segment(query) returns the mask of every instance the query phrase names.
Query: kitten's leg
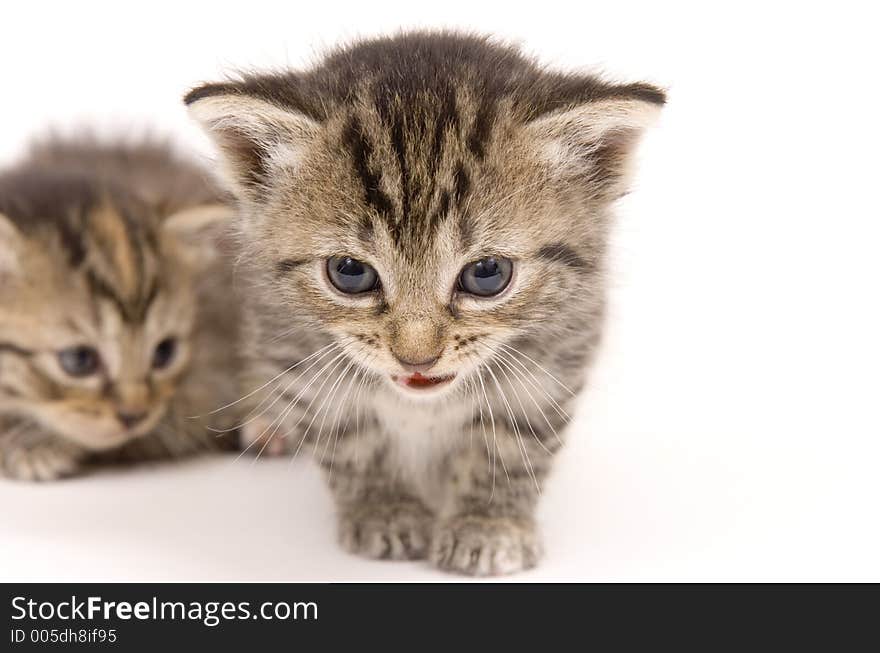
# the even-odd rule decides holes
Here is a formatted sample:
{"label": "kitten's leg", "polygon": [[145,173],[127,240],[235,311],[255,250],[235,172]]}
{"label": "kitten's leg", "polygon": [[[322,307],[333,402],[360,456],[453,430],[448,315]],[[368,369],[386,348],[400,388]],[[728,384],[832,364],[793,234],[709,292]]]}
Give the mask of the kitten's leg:
{"label": "kitten's leg", "polygon": [[475,445],[451,455],[447,462],[450,482],[446,506],[433,534],[429,560],[437,567],[455,572],[481,576],[507,574],[534,567],[542,556],[542,546],[534,518],[534,511],[539,494],[538,490],[549,471],[552,455],[547,451],[559,446],[556,442],[539,446],[530,433],[517,435],[499,430],[495,438],[489,437],[489,442],[495,441],[495,446],[481,449]]}
{"label": "kitten's leg", "polygon": [[369,432],[348,435],[343,442],[338,442],[335,454],[322,462],[337,506],[339,540],[344,550],[370,558],[399,560],[424,558],[427,554],[434,515],[407,484],[392,472],[389,456],[389,449],[379,433]]}
{"label": "kitten's leg", "polygon": [[48,481],[74,475],[81,470],[89,452],[77,444],[43,431],[36,425],[29,423],[13,423],[0,436],[0,471],[7,477],[19,480],[36,481]]}

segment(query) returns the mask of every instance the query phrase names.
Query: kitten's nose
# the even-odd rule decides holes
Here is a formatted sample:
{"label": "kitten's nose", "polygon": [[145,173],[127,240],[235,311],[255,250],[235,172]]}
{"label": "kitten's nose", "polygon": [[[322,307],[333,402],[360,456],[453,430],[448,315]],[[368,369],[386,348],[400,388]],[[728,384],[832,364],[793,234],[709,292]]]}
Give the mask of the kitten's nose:
{"label": "kitten's nose", "polygon": [[394,354],[395,358],[406,371],[411,373],[424,372],[430,369],[439,360],[440,356],[439,354],[432,358],[419,361],[412,361],[402,358],[395,353]]}
{"label": "kitten's nose", "polygon": [[144,411],[137,412],[117,411],[117,417],[120,423],[127,429],[131,428],[145,419],[148,413]]}

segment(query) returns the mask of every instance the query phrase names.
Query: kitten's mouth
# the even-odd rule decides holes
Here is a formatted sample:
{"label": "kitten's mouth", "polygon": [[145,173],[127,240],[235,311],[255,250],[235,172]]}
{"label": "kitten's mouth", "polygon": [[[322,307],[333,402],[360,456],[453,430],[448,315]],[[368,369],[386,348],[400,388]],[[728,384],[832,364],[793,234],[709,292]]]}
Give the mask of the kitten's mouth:
{"label": "kitten's mouth", "polygon": [[441,375],[431,376],[433,375],[425,375],[417,372],[409,375],[392,375],[392,380],[396,383],[410,389],[418,391],[427,391],[439,388],[445,386],[455,378],[455,374]]}

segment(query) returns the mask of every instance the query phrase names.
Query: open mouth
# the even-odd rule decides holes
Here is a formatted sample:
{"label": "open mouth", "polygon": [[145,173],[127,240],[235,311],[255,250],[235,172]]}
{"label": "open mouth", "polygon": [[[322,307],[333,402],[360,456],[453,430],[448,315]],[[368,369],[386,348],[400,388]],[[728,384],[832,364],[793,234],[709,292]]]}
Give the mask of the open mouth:
{"label": "open mouth", "polygon": [[405,387],[415,390],[422,391],[434,389],[444,386],[454,379],[455,374],[433,376],[421,374],[417,372],[410,375],[393,375],[391,380]]}

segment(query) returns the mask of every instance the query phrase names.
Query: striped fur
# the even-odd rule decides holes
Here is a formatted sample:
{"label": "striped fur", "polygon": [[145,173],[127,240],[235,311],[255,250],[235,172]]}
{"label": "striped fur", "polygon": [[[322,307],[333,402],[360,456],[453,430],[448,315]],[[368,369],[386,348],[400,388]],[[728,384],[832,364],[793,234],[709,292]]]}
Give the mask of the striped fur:
{"label": "striped fur", "polygon": [[[88,463],[174,456],[223,444],[206,430],[206,420],[188,420],[187,416],[204,413],[230,399],[234,386],[221,366],[230,367],[235,323],[209,304],[225,301],[222,263],[211,240],[230,211],[200,170],[161,144],[121,145],[85,140],[49,141],[36,145],[26,161],[0,175],[0,293],[0,471],[12,477],[45,480],[77,472]],[[58,352],[76,346],[94,347],[102,360],[96,372],[77,377],[63,370]],[[152,365],[155,348],[165,338],[175,338],[175,353],[167,367],[158,370]],[[127,426],[120,416],[142,418]]]}
{"label": "striped fur", "polygon": [[[241,386],[253,401],[244,444],[255,452],[312,449],[326,470],[338,505],[341,541],[348,550],[383,558],[427,558],[440,567],[473,574],[505,573],[535,565],[541,552],[532,512],[600,335],[603,303],[603,264],[610,205],[625,189],[635,144],[664,101],[663,92],[647,84],[610,84],[596,77],[550,71],[493,39],[449,33],[412,33],[357,43],[334,51],[312,70],[256,75],[196,88],[185,98],[192,114],[215,140],[220,150],[219,173],[239,199],[242,272],[247,284],[242,344],[247,358]],[[463,266],[488,255],[512,259],[516,270],[509,289],[494,298],[474,298],[456,287]],[[377,270],[382,284],[361,296],[345,296],[331,289],[325,271],[327,257],[346,255],[366,262]],[[403,390],[392,379],[403,373],[399,359],[432,362],[431,375],[456,375],[445,389],[426,396]]]}

